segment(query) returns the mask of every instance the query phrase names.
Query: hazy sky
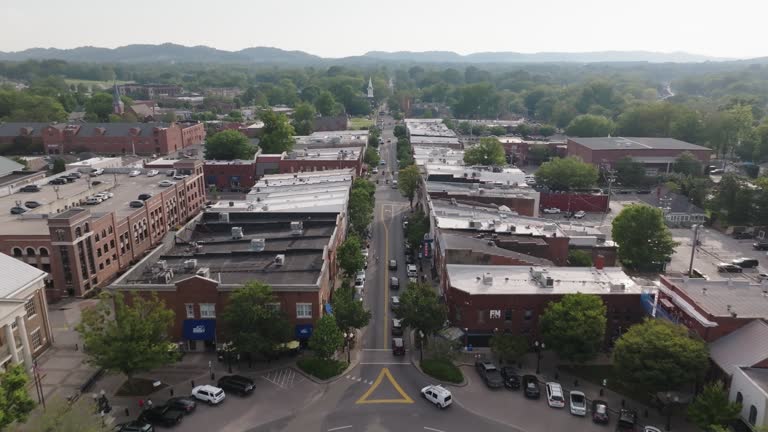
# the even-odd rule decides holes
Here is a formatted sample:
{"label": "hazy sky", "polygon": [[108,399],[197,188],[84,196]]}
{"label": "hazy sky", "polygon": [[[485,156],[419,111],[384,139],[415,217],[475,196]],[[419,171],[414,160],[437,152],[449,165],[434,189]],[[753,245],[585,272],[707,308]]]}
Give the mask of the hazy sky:
{"label": "hazy sky", "polygon": [[367,0],[231,0],[224,1],[133,0],[128,3],[99,0],[2,0],[0,7],[0,51],[15,51],[33,47],[71,48],[84,45],[114,47],[130,44],[171,42],[186,45],[205,45],[228,50],[236,50],[252,46],[267,46],[300,50],[327,57],[358,55],[370,50],[452,50],[463,54],[480,51],[567,52],[617,50],[679,51],[725,57],[755,57],[768,55],[764,34],[768,2],[761,0],[699,1],[687,0],[501,0],[392,0],[375,2]]}

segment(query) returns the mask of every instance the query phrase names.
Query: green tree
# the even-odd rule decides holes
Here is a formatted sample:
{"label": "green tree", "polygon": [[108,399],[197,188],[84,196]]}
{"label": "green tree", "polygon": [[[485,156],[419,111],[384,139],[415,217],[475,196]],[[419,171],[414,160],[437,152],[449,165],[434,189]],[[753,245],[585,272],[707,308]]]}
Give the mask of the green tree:
{"label": "green tree", "polygon": [[71,404],[61,397],[55,397],[46,402],[46,409],[31,418],[24,426],[24,430],[39,432],[107,432],[111,430],[109,426],[104,425],[102,420],[99,415],[94,415],[98,408],[91,397],[81,397],[75,403]]}
{"label": "green tree", "polygon": [[168,123],[171,123],[176,122],[177,118],[176,112],[174,111],[170,111],[165,113],[161,116],[161,121]]}
{"label": "green tree", "polygon": [[429,231],[429,220],[423,211],[419,210],[408,217],[408,224],[405,235],[408,241],[412,247],[418,247],[424,239],[425,234]]}
{"label": "green tree", "polygon": [[252,158],[256,150],[250,143],[247,137],[239,131],[233,130],[224,130],[213,135],[207,138],[205,142],[205,158],[209,160],[248,160]]}
{"label": "green tree", "polygon": [[399,139],[403,138],[407,138],[407,130],[404,125],[399,124],[394,127],[393,133],[395,137]]}
{"label": "green tree", "polygon": [[575,267],[591,267],[593,263],[592,258],[590,253],[580,250],[570,250],[568,256],[568,266]]}
{"label": "green tree", "polygon": [[691,384],[703,377],[708,367],[708,355],[706,343],[690,336],[688,328],[659,319],[648,319],[641,324],[634,325],[616,341],[613,356],[615,372],[625,382],[649,393],[679,389],[684,385]]}
{"label": "green tree", "polygon": [[702,175],[702,165],[700,161],[691,153],[686,151],[681,154],[676,160],[673,169],[674,172],[689,176],[696,177]]}
{"label": "green tree", "polygon": [[627,186],[644,186],[647,182],[645,166],[640,162],[636,161],[630,157],[625,157],[616,161],[615,168],[617,178],[622,185]]}
{"label": "green tree", "polygon": [[504,148],[500,142],[496,138],[490,137],[485,137],[480,139],[479,143],[465,150],[464,159],[465,164],[470,165],[492,165],[497,166],[506,164],[506,156]]}
{"label": "green tree", "polygon": [[56,174],[66,171],[66,162],[61,158],[56,158],[55,160],[54,158],[53,169],[53,173]]}
{"label": "green tree", "polygon": [[688,415],[691,421],[704,430],[712,430],[712,426],[726,426],[738,419],[742,408],[740,403],[730,401],[726,390],[721,382],[712,382],[705,385],[703,390],[694,400],[688,408]]}
{"label": "green tree", "polygon": [[409,200],[411,208],[413,207],[413,201],[416,191],[419,187],[420,175],[418,168],[414,165],[410,165],[400,170],[398,176],[398,188]]}
{"label": "green tree", "polygon": [[400,307],[396,313],[398,317],[402,319],[402,325],[416,331],[416,336],[419,340],[419,345],[422,349],[425,342],[425,338],[432,335],[443,327],[447,317],[447,310],[445,305],[440,303],[439,299],[435,290],[429,285],[422,283],[411,283],[405,291],[400,297]]}
{"label": "green tree", "polygon": [[555,158],[542,164],[535,174],[536,180],[538,184],[545,185],[551,189],[558,190],[565,190],[585,188],[590,187],[596,183],[598,176],[598,172],[597,168],[590,164],[584,162],[580,159],[576,157],[569,157],[565,158]]}
{"label": "green tree", "polygon": [[666,227],[662,210],[643,204],[633,204],[625,207],[613,221],[612,226],[612,237],[619,247],[619,257],[624,265],[637,269],[649,264],[666,262],[672,255],[678,243],[673,240],[670,230]]}
{"label": "green tree", "polygon": [[26,387],[28,383],[28,376],[23,365],[10,365],[4,372],[0,373],[0,430],[4,429],[11,424],[15,422],[24,423],[35,406],[34,402],[30,397]]}
{"label": "green tree", "polygon": [[550,303],[541,318],[542,335],[547,346],[556,351],[561,359],[581,363],[595,357],[603,345],[605,338],[606,316],[606,308],[601,298],[596,295],[577,293],[575,294],[567,294],[559,301]]}
{"label": "green tree", "polygon": [[557,132],[555,127],[551,125],[544,124],[539,126],[538,131],[539,134],[545,137],[548,137],[553,135]]}
{"label": "green tree", "polygon": [[293,136],[295,131],[284,114],[278,114],[271,110],[267,110],[262,112],[260,117],[264,125],[261,139],[259,145],[265,154],[279,154],[291,150],[295,142]]}
{"label": "green tree", "polygon": [[570,122],[566,129],[566,133],[571,136],[578,137],[605,137],[612,133],[616,127],[613,121],[608,118],[602,116],[589,114],[584,114],[576,117]]}
{"label": "green tree", "polygon": [[373,217],[373,203],[370,195],[366,190],[353,188],[350,194],[348,209],[349,218],[352,230],[360,236],[364,235]]}
{"label": "green tree", "polygon": [[527,155],[527,159],[526,163],[535,165],[539,165],[544,162],[548,161],[552,157],[552,152],[547,145],[535,145],[533,146],[529,146],[529,150]]}
{"label": "green tree", "polygon": [[364,162],[370,166],[378,166],[380,159],[379,154],[374,147],[368,146],[366,149],[364,157]]}
{"label": "green tree", "polygon": [[323,116],[334,116],[339,114],[338,105],[332,93],[326,90],[322,90],[316,100],[314,102],[315,107],[319,113]]}
{"label": "green tree", "polygon": [[489,342],[491,350],[501,364],[513,362],[519,358],[528,351],[528,342],[523,336],[506,333],[499,333],[491,337]]}
{"label": "green tree", "polygon": [[108,122],[109,120],[109,115],[113,113],[113,97],[109,94],[103,92],[94,94],[86,103],[85,107],[87,116],[91,116],[95,121]]}
{"label": "green tree", "polygon": [[333,316],[326,315],[319,319],[309,341],[309,347],[319,359],[329,360],[344,344],[344,337],[341,330],[337,325]]}
{"label": "green tree", "polygon": [[272,307],[278,301],[270,286],[258,281],[249,281],[239,288],[232,292],[226,308],[223,312],[223,319],[234,347],[241,352],[253,354],[259,354],[269,359],[273,356],[278,345],[289,340],[291,333],[291,327],[284,313],[277,308]]}
{"label": "green tree", "polygon": [[350,234],[338,248],[337,255],[339,266],[343,271],[347,277],[352,277],[365,266],[365,259],[362,253],[362,247],[360,239],[355,234]]}
{"label": "green tree", "polygon": [[82,311],[82,319],[76,328],[83,338],[91,363],[108,370],[121,372],[128,377],[130,386],[131,379],[136,373],[150,370],[176,361],[174,354],[168,350],[168,329],[172,326],[175,314],[154,292],[147,298],[136,293],[126,297],[118,291],[112,294],[102,293],[98,305]]}
{"label": "green tree", "polygon": [[362,302],[354,299],[354,289],[346,280],[340,288],[334,292],[332,300],[332,309],[336,324],[344,333],[349,333],[353,329],[359,329],[367,326],[371,318],[371,312],[364,308]]}
{"label": "green tree", "polygon": [[293,126],[297,135],[309,135],[312,133],[314,120],[316,116],[316,111],[314,106],[306,102],[302,102],[297,104],[294,110],[293,121]]}

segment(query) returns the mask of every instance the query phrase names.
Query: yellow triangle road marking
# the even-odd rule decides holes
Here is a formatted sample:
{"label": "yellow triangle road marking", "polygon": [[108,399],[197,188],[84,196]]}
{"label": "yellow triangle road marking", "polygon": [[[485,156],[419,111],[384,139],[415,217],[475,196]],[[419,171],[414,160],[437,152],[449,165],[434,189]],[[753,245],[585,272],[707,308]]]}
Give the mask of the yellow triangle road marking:
{"label": "yellow triangle road marking", "polygon": [[[414,402],[404,391],[394,378],[388,369],[389,368],[383,368],[371,387],[356,401],[356,404],[410,404]],[[368,399],[371,395],[383,381],[385,376],[389,382],[399,394],[402,397],[398,399]]]}

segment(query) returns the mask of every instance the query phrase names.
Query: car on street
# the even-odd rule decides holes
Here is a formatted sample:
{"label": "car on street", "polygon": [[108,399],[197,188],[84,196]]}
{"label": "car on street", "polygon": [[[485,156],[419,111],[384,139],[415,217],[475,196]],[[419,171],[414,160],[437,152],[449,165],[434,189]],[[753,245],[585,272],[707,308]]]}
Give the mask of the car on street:
{"label": "car on street", "polygon": [[398,187],[398,181],[393,179],[391,183],[391,188],[393,189],[397,189]]}
{"label": "car on street", "polygon": [[379,164],[381,166],[385,166],[386,164],[387,163],[383,160],[381,160]]}
{"label": "car on street", "polygon": [[741,258],[734,259],[731,263],[738,266],[742,268],[754,268],[758,266],[760,262],[756,259],[752,258],[741,257]]}
{"label": "car on street", "polygon": [[500,388],[504,386],[504,381],[500,372],[493,363],[486,361],[475,361],[475,367],[478,373],[485,383],[489,388]]}
{"label": "car on street", "polygon": [[400,301],[399,296],[392,296],[391,299],[391,309],[396,310],[398,309],[400,305]]}
{"label": "car on street", "polygon": [[24,202],[24,206],[31,209],[39,207],[42,205],[40,202],[32,200],[28,201],[26,201]]}
{"label": "car on street", "polygon": [[102,198],[103,202],[104,201],[113,197],[115,195],[111,192],[105,191],[103,191],[95,194],[93,195]]}
{"label": "car on street", "polygon": [[138,421],[150,423],[154,425],[161,425],[166,427],[170,427],[180,423],[185,414],[184,411],[174,409],[167,405],[158,405],[160,406],[155,406],[145,409],[139,416]]}
{"label": "car on street", "polygon": [[397,261],[393,259],[389,261],[389,269],[392,270],[396,270],[397,268]]}
{"label": "car on street", "polygon": [[218,387],[231,393],[235,393],[241,396],[245,396],[253,392],[255,388],[255,382],[250,378],[240,375],[229,375],[221,377],[218,381]]}
{"label": "car on street", "polygon": [[366,279],[366,275],[365,271],[361,270],[356,273],[356,280],[362,280],[364,283]]}
{"label": "car on street", "polygon": [[586,397],[584,393],[580,391],[571,391],[569,394],[569,402],[570,414],[578,416],[586,416],[587,412],[587,402]]}
{"label": "car on street", "polygon": [[432,403],[436,406],[442,409],[452,404],[452,397],[451,392],[440,385],[429,385],[421,389],[420,393],[426,400]]}
{"label": "car on street", "polygon": [[220,403],[224,400],[226,396],[224,390],[220,388],[210,385],[201,385],[194,388],[191,393],[191,396],[198,400],[208,403],[210,405],[215,405]]}
{"label": "car on street", "polygon": [[140,175],[142,173],[138,170],[133,170],[129,172],[129,177],[136,177]]}
{"label": "car on street", "polygon": [[363,289],[365,280],[363,279],[357,279],[356,277],[355,281],[354,286],[356,289]]}
{"label": "car on street", "polygon": [[152,169],[154,170],[150,170],[145,174],[149,177],[152,177],[158,175],[160,171]]}
{"label": "car on street", "polygon": [[558,208],[550,207],[552,208],[545,208],[541,211],[546,214],[558,214],[562,211]]}
{"label": "car on street", "polygon": [[392,329],[391,331],[393,336],[399,336],[403,335],[402,320],[398,319],[392,319]]}
{"label": "car on street", "polygon": [[22,207],[16,206],[10,209],[10,213],[13,215],[19,215],[24,213],[28,210]]}
{"label": "car on street", "polygon": [[731,236],[735,239],[750,239],[754,238],[754,233],[752,232],[745,231],[741,231],[739,232],[734,232]]}
{"label": "car on street", "polygon": [[21,188],[20,191],[23,192],[38,192],[42,189],[37,185],[31,184],[33,185],[27,185]]}
{"label": "car on street", "polygon": [[508,366],[503,366],[500,371],[505,387],[511,390],[518,390],[520,387],[520,377],[517,372],[515,368]]}
{"label": "car on street", "polygon": [[718,272],[723,273],[741,273],[743,272],[743,268],[737,265],[729,263],[718,263],[717,268]]}
{"label": "car on street", "polygon": [[75,171],[65,175],[68,177],[74,178],[76,179],[80,179],[82,176],[80,172]]}
{"label": "car on street", "polygon": [[591,413],[592,411],[592,422],[600,424],[605,424],[609,423],[609,412],[607,404],[605,401],[595,399],[592,402]]}
{"label": "car on street", "polygon": [[161,187],[169,187],[175,184],[175,183],[169,180],[163,180],[157,184]]}
{"label": "car on street", "polygon": [[48,182],[49,185],[62,185],[67,183],[66,179],[62,178],[64,177],[59,177],[54,179],[53,179]]}
{"label": "car on street", "polygon": [[393,355],[398,356],[403,356],[405,355],[405,351],[404,342],[402,338],[398,337],[392,339],[392,351]]}
{"label": "car on street", "polygon": [[101,175],[104,173],[104,169],[99,168],[95,168],[91,170],[92,171],[88,174],[92,177],[96,177]]}
{"label": "car on street", "polygon": [[643,432],[662,432],[661,429],[654,426],[647,425],[643,427]]}
{"label": "car on street", "polygon": [[555,382],[547,382],[545,386],[547,401],[548,405],[553,408],[565,408],[565,401],[563,392],[562,388],[560,384]]}
{"label": "car on street", "polygon": [[524,375],[522,378],[524,393],[525,397],[532,399],[540,399],[540,389],[538,379],[535,375]]}
{"label": "car on street", "polygon": [[373,175],[374,174],[378,174],[379,172],[378,168],[376,167],[375,166],[372,170]]}
{"label": "car on street", "polygon": [[173,178],[175,180],[182,180],[189,176],[182,174],[176,174],[178,175],[174,175]]}
{"label": "car on street", "polygon": [[103,200],[101,197],[95,196],[91,196],[86,199],[85,202],[86,205],[95,205],[99,204],[103,202]]}
{"label": "car on street", "polygon": [[757,275],[757,278],[760,283],[761,282],[768,280],[768,273],[764,272],[762,272]]}
{"label": "car on street", "polygon": [[586,216],[586,212],[584,211],[578,211],[572,216],[577,219],[581,219],[585,217]]}
{"label": "car on street", "polygon": [[637,419],[637,412],[633,410],[629,409],[621,409],[619,413],[617,426],[616,429],[617,432],[635,432]]}
{"label": "car on street", "polygon": [[151,198],[152,196],[152,194],[148,193],[141,193],[143,194],[139,194],[137,198],[138,200],[145,201]]}
{"label": "car on street", "polygon": [[399,290],[399,280],[398,278],[393,276],[394,277],[390,277],[390,289],[393,290]]}
{"label": "car on street", "polygon": [[762,240],[761,241],[754,243],[753,244],[753,248],[757,250],[768,250],[768,241]]}
{"label": "car on street", "polygon": [[154,426],[152,424],[140,421],[129,421],[131,422],[122,423],[115,426],[114,432],[155,432]]}
{"label": "car on street", "polygon": [[196,401],[189,397],[174,397],[167,400],[165,404],[171,407],[171,408],[185,412],[187,414],[194,412],[196,408]]}

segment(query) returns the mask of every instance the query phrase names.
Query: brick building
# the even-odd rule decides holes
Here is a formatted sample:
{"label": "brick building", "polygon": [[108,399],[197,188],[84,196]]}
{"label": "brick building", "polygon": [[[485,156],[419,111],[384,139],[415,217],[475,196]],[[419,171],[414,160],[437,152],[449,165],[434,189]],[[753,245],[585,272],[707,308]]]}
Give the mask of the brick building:
{"label": "brick building", "polygon": [[[6,253],[46,272],[46,291],[51,301],[55,301],[66,295],[82,296],[94,288],[103,286],[138,260],[148,251],[161,242],[165,235],[197,214],[203,208],[205,197],[202,162],[194,160],[182,160],[173,165],[179,175],[187,175],[182,179],[174,180],[170,186],[164,187],[158,183],[165,178],[144,176],[132,177],[124,174],[108,173],[97,178],[85,177],[74,182],[56,187],[44,185],[40,192],[14,194],[0,199],[0,206],[12,207],[16,201],[33,200],[39,203],[39,207],[27,209],[22,215],[0,215],[0,252]],[[94,205],[85,205],[86,199],[99,192],[110,193],[113,197]],[[152,194],[139,209],[128,204],[142,193]]]}
{"label": "brick building", "polygon": [[43,141],[42,132],[50,123],[30,122],[14,122],[4,123],[0,122],[0,151],[4,154],[11,154],[38,153],[43,151]]}
{"label": "brick building", "polygon": [[446,269],[447,287],[445,298],[449,311],[449,320],[453,325],[465,331],[467,335],[465,341],[475,346],[487,346],[489,338],[495,333],[502,332],[525,336],[531,344],[540,338],[540,318],[549,303],[560,300],[566,294],[580,293],[600,296],[607,309],[606,337],[605,344],[607,346],[633,324],[639,323],[644,315],[641,299],[642,289],[619,268],[540,267],[497,265],[466,265],[448,264]]}
{"label": "brick building", "polygon": [[200,123],[89,123],[77,124],[52,124],[45,127],[42,132],[42,138],[45,152],[49,154],[60,154],[85,151],[97,153],[118,154],[168,154],[196,144],[202,144],[206,135],[204,125]]}
{"label": "brick building", "polygon": [[530,188],[523,187],[519,188],[511,188],[498,187],[491,184],[467,183],[429,181],[425,181],[426,191],[433,199],[450,200],[470,204],[474,203],[501,206],[506,206],[511,211],[523,216],[539,217],[539,192]]}
{"label": "brick building", "polygon": [[0,286],[0,371],[5,370],[9,364],[23,364],[28,371],[33,367],[34,359],[38,358],[53,342],[53,335],[48,314],[48,309],[45,293],[44,272],[21,261],[0,253],[0,271],[3,275],[3,282]]}
{"label": "brick building", "polygon": [[133,99],[155,99],[163,97],[176,97],[181,95],[183,91],[182,86],[167,84],[124,84],[116,86],[120,96],[127,96]]}
{"label": "brick building", "polygon": [[709,163],[712,153],[711,149],[671,138],[636,138],[615,137],[583,138],[569,137],[566,143],[568,156],[580,157],[584,161],[600,167],[612,167],[618,160],[627,157],[644,164],[649,175],[654,175],[670,172],[677,158],[684,152],[690,152],[705,166]]}
{"label": "brick building", "polygon": [[541,155],[546,155],[560,157],[564,157],[567,152],[567,147],[564,141],[543,141],[527,140],[520,137],[515,137],[503,136],[505,137],[497,137],[505,149],[505,151],[508,156],[509,162],[521,166],[532,164],[539,164],[547,160],[545,159],[540,159]]}

